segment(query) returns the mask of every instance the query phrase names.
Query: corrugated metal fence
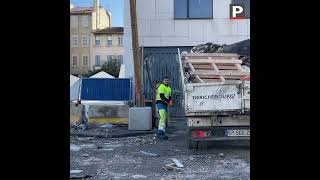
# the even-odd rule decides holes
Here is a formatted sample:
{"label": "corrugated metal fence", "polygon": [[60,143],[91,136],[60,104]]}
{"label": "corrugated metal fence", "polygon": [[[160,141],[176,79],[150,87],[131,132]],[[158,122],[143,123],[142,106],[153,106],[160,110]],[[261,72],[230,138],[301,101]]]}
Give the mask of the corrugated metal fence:
{"label": "corrugated metal fence", "polygon": [[143,72],[144,94],[146,99],[152,100],[154,95],[154,89],[156,81],[162,81],[165,75],[169,75],[171,78],[171,87],[173,91],[173,98],[175,105],[170,109],[170,113],[171,117],[178,116],[184,116],[183,98],[183,94],[180,73],[179,69],[178,54],[178,48],[180,48],[180,51],[187,51],[189,52],[192,47],[143,47]]}
{"label": "corrugated metal fence", "polygon": [[131,83],[130,79],[112,79],[88,78],[84,78],[82,79],[81,90],[81,99],[84,100],[98,100],[123,101],[128,101],[132,99]]}

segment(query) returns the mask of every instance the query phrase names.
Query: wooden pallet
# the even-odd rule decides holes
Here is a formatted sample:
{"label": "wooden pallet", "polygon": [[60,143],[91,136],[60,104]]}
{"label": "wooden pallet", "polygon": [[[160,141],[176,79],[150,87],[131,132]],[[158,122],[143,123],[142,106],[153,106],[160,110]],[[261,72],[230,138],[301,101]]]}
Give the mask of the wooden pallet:
{"label": "wooden pallet", "polygon": [[250,73],[244,72],[241,66],[243,60],[239,60],[239,55],[235,54],[227,53],[198,53],[200,54],[192,53],[182,53],[181,56],[183,66],[188,74],[189,73],[193,82],[202,82],[200,83],[209,82],[224,82],[228,80],[239,80],[246,76],[250,76]]}

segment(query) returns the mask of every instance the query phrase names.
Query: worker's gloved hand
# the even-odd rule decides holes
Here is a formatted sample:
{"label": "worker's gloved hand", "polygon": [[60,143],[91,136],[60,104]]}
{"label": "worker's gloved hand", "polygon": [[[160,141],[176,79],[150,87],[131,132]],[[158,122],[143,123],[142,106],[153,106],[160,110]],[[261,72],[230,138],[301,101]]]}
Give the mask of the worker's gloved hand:
{"label": "worker's gloved hand", "polygon": [[170,100],[169,102],[169,106],[172,107],[174,105],[173,100]]}

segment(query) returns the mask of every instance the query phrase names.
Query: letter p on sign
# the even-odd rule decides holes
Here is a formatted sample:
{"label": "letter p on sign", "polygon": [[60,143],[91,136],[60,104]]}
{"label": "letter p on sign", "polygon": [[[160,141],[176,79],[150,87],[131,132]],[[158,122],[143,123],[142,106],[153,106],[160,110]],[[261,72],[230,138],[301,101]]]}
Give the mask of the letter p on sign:
{"label": "letter p on sign", "polygon": [[244,6],[240,5],[230,4],[230,19],[244,19],[245,17],[245,11]]}

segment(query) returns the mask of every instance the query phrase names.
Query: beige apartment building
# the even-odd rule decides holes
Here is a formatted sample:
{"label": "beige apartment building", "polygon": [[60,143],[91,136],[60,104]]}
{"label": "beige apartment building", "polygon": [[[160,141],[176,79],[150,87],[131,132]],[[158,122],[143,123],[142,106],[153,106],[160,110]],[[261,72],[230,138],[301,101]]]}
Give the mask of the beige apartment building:
{"label": "beige apartment building", "polygon": [[91,40],[93,35],[92,36],[92,31],[98,30],[100,29],[104,29],[111,26],[111,14],[105,9],[100,5],[99,0],[93,0],[93,7],[75,7],[74,5],[70,5],[70,74],[78,75],[86,73],[90,70],[95,66],[91,58],[91,54],[90,50],[92,49],[93,45]]}
{"label": "beige apartment building", "polygon": [[124,63],[123,62],[123,56],[124,52],[123,41],[123,27],[108,27],[106,28],[92,31],[91,42],[94,42],[93,43],[90,50],[91,54],[90,60],[91,58],[91,60],[90,64],[94,64],[94,69],[98,69],[105,63],[112,60],[118,62],[119,65]]}

